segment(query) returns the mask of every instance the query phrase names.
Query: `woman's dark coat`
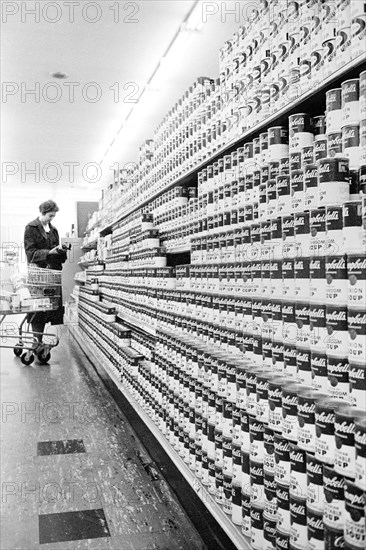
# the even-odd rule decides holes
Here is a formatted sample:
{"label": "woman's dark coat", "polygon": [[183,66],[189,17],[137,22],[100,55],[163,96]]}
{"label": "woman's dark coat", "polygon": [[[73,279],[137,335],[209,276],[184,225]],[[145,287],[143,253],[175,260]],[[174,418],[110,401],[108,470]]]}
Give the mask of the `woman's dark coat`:
{"label": "woman's dark coat", "polygon": [[[24,246],[28,264],[33,264],[39,267],[61,270],[62,266],[66,259],[66,252],[62,251],[56,254],[49,254],[49,251],[58,245],[60,241],[57,229],[49,222],[50,232],[46,233],[40,220],[37,218],[26,225],[24,237]],[[55,310],[44,313],[40,312],[39,315],[45,315],[46,322],[51,322],[51,324],[63,324],[63,313],[62,298],[61,296],[59,308]]]}

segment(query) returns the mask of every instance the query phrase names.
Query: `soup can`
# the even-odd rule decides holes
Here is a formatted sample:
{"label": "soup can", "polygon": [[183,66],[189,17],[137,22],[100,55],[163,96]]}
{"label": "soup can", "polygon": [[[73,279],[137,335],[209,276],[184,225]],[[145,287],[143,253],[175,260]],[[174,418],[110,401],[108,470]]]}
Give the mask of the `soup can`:
{"label": "soup can", "polygon": [[344,537],[346,545],[350,545],[352,549],[355,548],[362,550],[365,548],[366,540],[366,529],[365,506],[365,495],[362,489],[355,483],[345,478],[345,485],[344,489],[345,499],[345,514]]}
{"label": "soup can", "polygon": [[353,309],[363,309],[366,302],[366,254],[348,254],[348,306]]}
{"label": "soup can", "polygon": [[334,464],[335,450],[335,421],[336,413],[340,408],[344,407],[344,401],[332,398],[328,398],[317,402],[315,408],[315,430],[316,434],[315,445],[315,456],[321,461],[332,466]]}
{"label": "soup can", "polygon": [[339,474],[330,466],[324,466],[323,470],[324,492],[325,499],[324,504],[324,512],[323,521],[326,526],[336,530],[344,528],[345,498],[344,492],[345,482],[344,477]]}
{"label": "soup can", "polygon": [[337,410],[335,416],[335,443],[334,468],[336,472],[348,478],[355,479],[356,475],[356,465],[355,430],[355,425],[358,420],[366,419],[366,411],[349,406],[345,406]]}
{"label": "soup can", "polygon": [[323,464],[311,453],[306,453],[307,471],[307,508],[319,513],[323,513],[324,507],[324,495],[323,472]]}
{"label": "soup can", "polygon": [[307,517],[306,500],[290,496],[290,548],[298,550],[307,550],[308,548]]}

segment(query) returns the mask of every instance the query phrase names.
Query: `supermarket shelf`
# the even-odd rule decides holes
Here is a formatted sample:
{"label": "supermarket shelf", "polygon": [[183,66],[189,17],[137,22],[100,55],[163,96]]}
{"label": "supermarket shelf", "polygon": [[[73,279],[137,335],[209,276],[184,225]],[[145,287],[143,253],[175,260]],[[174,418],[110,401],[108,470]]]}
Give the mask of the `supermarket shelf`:
{"label": "supermarket shelf", "polygon": [[133,408],[167,454],[171,460],[179,470],[185,479],[227,535],[239,550],[250,550],[251,547],[248,540],[243,535],[240,528],[234,525],[229,518],[229,517],[215,501],[213,497],[194,475],[178,454],[172,447],[148,415],[129,393],[127,389],[123,385],[114,371],[106,364],[101,364],[98,358],[97,347],[88,339],[83,336],[78,326],[68,322],[67,324],[70,331],[82,350],[91,362],[95,364],[100,369],[104,370]]}
{"label": "supermarket shelf", "polygon": [[255,125],[240,136],[231,140],[217,150],[209,157],[197,165],[175,179],[164,187],[152,193],[149,197],[144,199],[137,205],[131,207],[114,221],[109,223],[100,230],[100,235],[110,233],[115,225],[138,209],[141,208],[183,180],[193,175],[220,156],[232,148],[247,140],[260,131],[272,125],[278,124],[284,116],[289,116],[292,110],[298,108],[308,100],[323,91],[330,86],[340,78],[346,78],[348,73],[362,65],[366,60],[366,53],[359,56],[322,81],[318,86],[314,86],[305,93],[291,102],[287,104],[281,109],[274,113]]}

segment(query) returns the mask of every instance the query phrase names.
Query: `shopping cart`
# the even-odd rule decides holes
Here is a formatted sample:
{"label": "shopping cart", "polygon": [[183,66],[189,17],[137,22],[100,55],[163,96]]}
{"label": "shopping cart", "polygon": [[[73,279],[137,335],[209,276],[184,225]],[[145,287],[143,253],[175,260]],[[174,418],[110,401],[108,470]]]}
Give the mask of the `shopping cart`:
{"label": "shopping cart", "polygon": [[[4,262],[0,262],[0,348],[13,348],[14,354],[19,357],[24,365],[29,365],[33,362],[36,355],[40,363],[46,364],[51,356],[50,350],[58,345],[59,339],[56,335],[36,332],[30,329],[32,321],[37,313],[50,311],[58,309],[61,297],[61,271],[42,268],[32,265],[28,265],[26,273],[22,274],[17,266]],[[18,328],[11,322],[6,328],[4,321],[8,315],[26,314]]]}

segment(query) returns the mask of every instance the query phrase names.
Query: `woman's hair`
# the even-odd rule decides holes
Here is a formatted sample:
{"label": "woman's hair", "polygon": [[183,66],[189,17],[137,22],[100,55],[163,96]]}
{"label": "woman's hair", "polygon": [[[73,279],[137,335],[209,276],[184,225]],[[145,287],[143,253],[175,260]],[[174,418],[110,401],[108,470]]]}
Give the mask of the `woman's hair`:
{"label": "woman's hair", "polygon": [[50,200],[43,202],[39,207],[39,209],[42,215],[44,215],[50,212],[58,212],[59,210],[59,208],[55,202],[51,200]]}

